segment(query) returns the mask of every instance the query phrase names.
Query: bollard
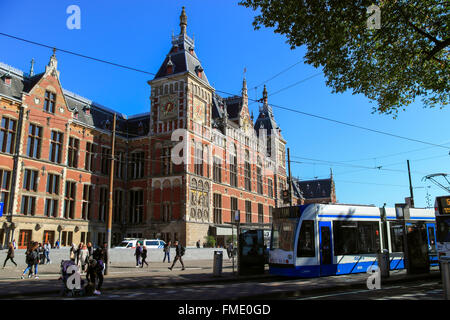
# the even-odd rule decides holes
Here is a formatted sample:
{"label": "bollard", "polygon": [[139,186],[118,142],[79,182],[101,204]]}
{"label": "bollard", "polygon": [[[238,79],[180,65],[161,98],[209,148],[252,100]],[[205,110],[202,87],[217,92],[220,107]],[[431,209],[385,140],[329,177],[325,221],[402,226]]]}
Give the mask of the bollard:
{"label": "bollard", "polygon": [[389,254],[388,250],[384,249],[383,249],[382,253],[378,253],[377,256],[378,266],[380,270],[381,278],[388,278],[390,274],[390,261]]}
{"label": "bollard", "polygon": [[214,251],[214,256],[213,271],[213,275],[216,276],[221,276],[222,274],[222,270],[223,252],[221,251]]}
{"label": "bollard", "polygon": [[446,300],[450,300],[450,257],[441,257],[440,262],[441,266],[442,284],[443,282],[444,299]]}

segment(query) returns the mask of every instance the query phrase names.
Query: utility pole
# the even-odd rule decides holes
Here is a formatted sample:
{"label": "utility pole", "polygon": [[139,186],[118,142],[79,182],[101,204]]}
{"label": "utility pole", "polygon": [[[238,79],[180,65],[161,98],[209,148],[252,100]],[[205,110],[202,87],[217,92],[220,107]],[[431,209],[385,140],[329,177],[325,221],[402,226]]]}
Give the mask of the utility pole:
{"label": "utility pole", "polygon": [[408,173],[409,177],[410,192],[411,202],[411,207],[414,207],[414,201],[413,190],[411,178],[410,167],[409,160],[407,160]]}
{"label": "utility pole", "polygon": [[287,148],[288,156],[288,163],[289,185],[289,201],[291,207],[292,205],[292,182],[291,177],[290,160],[290,150],[291,149]]}
{"label": "utility pole", "polygon": [[114,112],[113,127],[112,134],[111,157],[110,173],[109,188],[109,204],[108,208],[107,227],[107,255],[106,253],[107,258],[105,262],[105,270],[104,274],[106,275],[108,274],[110,253],[111,243],[112,218],[113,206],[113,194],[114,172],[114,168],[115,146],[115,142],[116,120],[116,115]]}

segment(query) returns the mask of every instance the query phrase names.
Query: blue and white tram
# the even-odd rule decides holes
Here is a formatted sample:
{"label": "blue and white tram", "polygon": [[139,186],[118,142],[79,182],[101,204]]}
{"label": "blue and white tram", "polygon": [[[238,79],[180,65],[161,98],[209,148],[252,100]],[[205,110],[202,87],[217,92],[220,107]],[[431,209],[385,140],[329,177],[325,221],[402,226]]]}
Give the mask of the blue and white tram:
{"label": "blue and white tram", "polygon": [[[391,254],[391,269],[399,269],[404,268],[402,246],[402,231],[398,227],[399,221],[394,209],[386,209],[387,222],[383,223],[381,217],[382,209],[374,206],[330,204],[309,204],[295,207],[276,208],[273,214],[273,221],[271,243],[269,254],[269,269],[271,274],[299,277],[313,277],[366,272],[369,267],[377,264],[377,255],[385,246]],[[417,221],[426,222],[433,226],[433,237],[434,235],[434,211],[429,209],[410,209],[410,219],[407,223],[413,224]],[[387,242],[387,246],[382,244]]]}

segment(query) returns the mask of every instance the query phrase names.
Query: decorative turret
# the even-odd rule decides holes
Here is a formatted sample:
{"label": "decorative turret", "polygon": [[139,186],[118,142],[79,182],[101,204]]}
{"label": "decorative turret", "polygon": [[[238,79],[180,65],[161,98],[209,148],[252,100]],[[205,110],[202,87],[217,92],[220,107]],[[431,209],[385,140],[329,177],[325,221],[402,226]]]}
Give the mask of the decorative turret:
{"label": "decorative turret", "polygon": [[29,77],[33,77],[34,75],[34,62],[35,62],[34,58],[32,58],[31,63],[29,75]]}
{"label": "decorative turret", "polygon": [[185,11],[185,7],[183,5],[182,10],[182,12],[180,16],[180,35],[186,34],[187,20],[187,16]]}

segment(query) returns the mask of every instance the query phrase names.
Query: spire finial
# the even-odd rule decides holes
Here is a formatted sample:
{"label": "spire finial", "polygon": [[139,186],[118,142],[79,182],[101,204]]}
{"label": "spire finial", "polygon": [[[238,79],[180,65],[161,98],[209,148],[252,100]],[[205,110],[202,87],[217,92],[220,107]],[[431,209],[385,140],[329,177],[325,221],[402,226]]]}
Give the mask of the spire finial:
{"label": "spire finial", "polygon": [[246,68],[244,68],[243,77],[243,82],[242,93],[246,95],[247,95],[247,84],[245,75],[246,73]]}
{"label": "spire finial", "polygon": [[186,34],[187,20],[187,16],[185,11],[185,7],[183,6],[182,8],[182,12],[180,16],[180,34]]}
{"label": "spire finial", "polygon": [[267,101],[268,97],[266,85],[264,85],[263,94],[263,100],[264,104],[267,104]]}
{"label": "spire finial", "polygon": [[35,62],[34,58],[32,58],[31,63],[29,75],[30,77],[34,76],[34,62]]}

